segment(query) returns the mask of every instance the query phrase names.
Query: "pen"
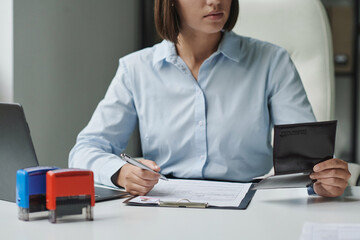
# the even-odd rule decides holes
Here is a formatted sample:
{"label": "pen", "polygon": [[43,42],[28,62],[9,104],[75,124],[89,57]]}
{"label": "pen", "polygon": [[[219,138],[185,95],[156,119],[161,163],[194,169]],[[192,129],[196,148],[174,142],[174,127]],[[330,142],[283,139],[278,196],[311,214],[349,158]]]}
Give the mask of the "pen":
{"label": "pen", "polygon": [[135,159],[124,153],[120,154],[120,156],[122,159],[128,163],[141,168],[142,169],[147,170],[160,175],[160,179],[168,181],[168,180],[165,176],[160,173],[153,170],[149,167],[145,165],[139,161]]}

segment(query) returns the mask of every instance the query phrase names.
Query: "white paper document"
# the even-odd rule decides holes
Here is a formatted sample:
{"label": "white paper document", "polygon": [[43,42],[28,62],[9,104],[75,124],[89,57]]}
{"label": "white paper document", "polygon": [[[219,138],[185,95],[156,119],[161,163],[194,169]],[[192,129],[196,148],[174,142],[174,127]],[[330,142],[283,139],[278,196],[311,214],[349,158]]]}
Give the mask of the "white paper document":
{"label": "white paper document", "polygon": [[360,224],[327,224],[309,223],[305,223],[303,227],[302,234],[300,240],[360,240]]}
{"label": "white paper document", "polygon": [[206,203],[210,206],[225,207],[238,207],[248,191],[252,183],[243,183],[221,182],[212,181],[190,180],[171,179],[168,181],[161,181],[145,196],[140,196],[135,198],[130,201],[132,203],[145,204],[150,204],[159,203],[159,201],[173,202],[180,201],[185,201]]}

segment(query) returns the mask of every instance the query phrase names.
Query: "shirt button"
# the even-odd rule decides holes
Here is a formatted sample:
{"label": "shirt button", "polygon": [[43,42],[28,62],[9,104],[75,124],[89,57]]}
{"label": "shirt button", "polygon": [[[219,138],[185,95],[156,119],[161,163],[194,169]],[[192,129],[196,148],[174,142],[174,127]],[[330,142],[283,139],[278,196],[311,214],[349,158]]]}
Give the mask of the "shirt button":
{"label": "shirt button", "polygon": [[199,126],[203,126],[204,124],[204,122],[202,121],[200,121],[198,122]]}
{"label": "shirt button", "polygon": [[204,160],[205,158],[204,154],[203,156],[202,154],[200,157],[201,160]]}

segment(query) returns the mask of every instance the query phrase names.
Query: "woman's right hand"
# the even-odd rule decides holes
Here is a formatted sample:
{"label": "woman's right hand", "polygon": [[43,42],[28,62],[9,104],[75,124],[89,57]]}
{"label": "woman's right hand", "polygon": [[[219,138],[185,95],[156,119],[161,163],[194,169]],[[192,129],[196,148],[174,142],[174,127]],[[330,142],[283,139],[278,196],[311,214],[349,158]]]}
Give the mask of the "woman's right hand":
{"label": "woman's right hand", "polygon": [[[147,170],[142,169],[136,166],[127,163],[121,167],[117,181],[120,186],[125,188],[126,191],[133,195],[138,195],[142,196],[147,194],[158,182],[160,175]],[[158,172],[160,171],[160,168],[154,161],[142,159],[140,161],[144,164],[148,166],[155,171]]]}

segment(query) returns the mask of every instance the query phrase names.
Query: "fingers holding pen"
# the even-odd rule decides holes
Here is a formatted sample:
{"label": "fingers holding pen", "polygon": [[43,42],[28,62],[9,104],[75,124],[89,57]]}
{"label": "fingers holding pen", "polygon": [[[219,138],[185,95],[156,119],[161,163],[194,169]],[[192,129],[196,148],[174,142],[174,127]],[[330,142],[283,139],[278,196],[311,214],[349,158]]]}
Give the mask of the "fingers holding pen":
{"label": "fingers holding pen", "polygon": [[131,195],[138,196],[143,196],[147,194],[153,187],[154,186],[143,186],[134,182],[128,182],[125,187],[125,190],[131,194]]}
{"label": "fingers holding pen", "polygon": [[152,169],[153,170],[157,172],[161,171],[160,170],[160,167],[153,161],[144,159],[140,159],[142,160],[138,160],[145,165],[146,165]]}
{"label": "fingers holding pen", "polygon": [[[145,195],[158,183],[160,176],[159,174],[146,170],[140,168],[131,164],[127,163],[120,170],[118,180],[118,184],[123,187],[124,187],[126,191],[133,195]],[[144,164],[148,166],[156,172],[160,171],[160,169],[155,162],[148,160],[139,160]]]}
{"label": "fingers holding pen", "polygon": [[132,174],[128,176],[128,180],[135,182],[139,185],[146,187],[152,187],[159,182],[159,175],[142,169],[136,169]]}
{"label": "fingers holding pen", "polygon": [[[131,193],[133,195],[144,195],[148,193],[158,182],[159,178],[159,175],[139,168],[135,166],[130,165],[125,167],[130,167],[130,171],[126,173],[122,182],[123,182],[123,186],[127,192]],[[121,170],[120,173],[121,175]]]}

